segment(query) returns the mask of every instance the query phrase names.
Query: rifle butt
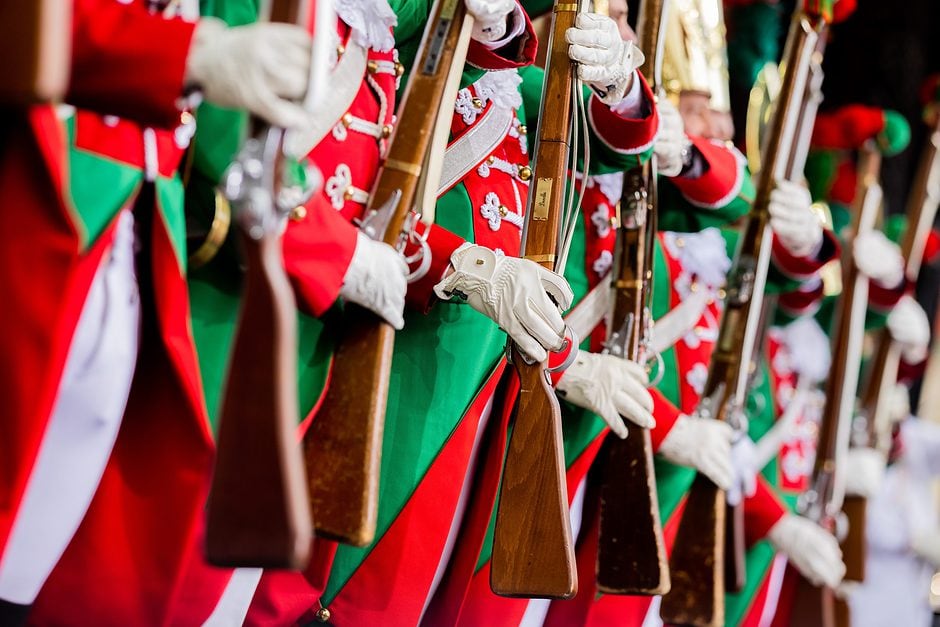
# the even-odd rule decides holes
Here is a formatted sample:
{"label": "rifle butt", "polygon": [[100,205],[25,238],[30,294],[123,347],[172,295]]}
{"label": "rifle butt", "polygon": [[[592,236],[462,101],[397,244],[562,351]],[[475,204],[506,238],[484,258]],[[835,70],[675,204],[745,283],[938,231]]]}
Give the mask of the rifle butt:
{"label": "rifle butt", "polygon": [[608,436],[608,453],[602,489],[597,571],[597,586],[599,591],[606,594],[637,595],[660,595],[668,592],[671,585],[668,563],[660,518],[653,467],[652,447],[649,430],[631,427],[629,438],[622,440],[614,436]]}
{"label": "rifle butt", "polygon": [[577,579],[568,511],[559,405],[543,364],[525,364],[516,351],[513,361],[520,377],[521,387],[512,434],[510,439],[501,486],[496,521],[490,580],[491,590],[500,596],[570,599],[577,592]]}
{"label": "rifle butt", "polygon": [[296,436],[298,421],[296,378],[296,310],[290,285],[282,267],[279,237],[271,236],[255,241],[243,235],[247,264],[246,287],[221,409],[216,462],[207,508],[207,559],[213,565],[227,567],[304,568],[308,562],[313,533],[310,506],[305,493],[306,478],[301,448]]}
{"label": "rifle butt", "polygon": [[864,581],[865,575],[866,540],[865,533],[867,506],[867,499],[854,495],[847,495],[843,502],[843,511],[848,521],[848,531],[841,545],[846,569],[845,580],[859,582]]}
{"label": "rifle butt", "polygon": [[831,589],[814,585],[803,576],[799,576],[796,590],[792,604],[790,624],[796,627],[836,627],[836,599]]}
{"label": "rifle butt", "polygon": [[721,627],[724,623],[724,583],[725,519],[727,511],[724,492],[702,474],[697,474],[689,492],[669,562],[672,585],[670,592],[662,597],[661,616],[665,624],[692,625],[698,627]]}
{"label": "rifle butt", "polygon": [[[384,423],[394,342],[394,329],[369,311],[354,305],[348,305],[343,316],[343,332],[334,356],[329,388],[305,438],[306,465],[309,479],[309,492],[318,535],[354,546],[365,546],[373,541],[376,529],[379,481]],[[361,385],[366,380],[371,385]]]}
{"label": "rifle butt", "polygon": [[746,544],[744,511],[743,502],[736,505],[728,505],[725,519],[726,523],[725,537],[726,541],[725,556],[725,584],[727,592],[736,593],[743,589],[746,582]]}

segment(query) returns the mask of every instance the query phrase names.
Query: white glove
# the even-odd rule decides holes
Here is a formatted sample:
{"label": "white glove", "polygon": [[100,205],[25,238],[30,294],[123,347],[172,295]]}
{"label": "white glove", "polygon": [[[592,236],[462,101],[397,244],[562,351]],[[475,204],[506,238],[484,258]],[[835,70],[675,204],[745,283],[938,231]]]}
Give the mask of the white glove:
{"label": "white glove", "polygon": [[607,16],[594,13],[580,13],[576,19],[576,25],[566,30],[566,40],[569,44],[569,58],[578,64],[578,77],[592,87],[605,104],[614,105],[622,100],[631,87],[635,70],[643,64],[645,58],[642,52],[631,42],[626,42],[621,38],[616,22]]}
{"label": "white glove", "polygon": [[185,82],[201,89],[206,100],[223,107],[246,109],[275,125],[286,128],[301,126],[309,122],[309,117],[303,108],[291,101],[302,98],[307,88],[311,53],[311,38],[304,28],[289,24],[261,23],[229,28],[220,20],[213,18],[202,18],[196,28],[186,64]]}
{"label": "white glove", "polygon": [[771,227],[782,245],[792,254],[797,257],[806,257],[814,253],[821,244],[823,236],[822,224],[817,216],[810,208],[812,201],[809,190],[800,184],[780,179],[771,193],[769,208]]}
{"label": "white glove", "polygon": [[753,496],[756,492],[757,486],[757,473],[758,473],[755,442],[745,435],[731,445],[731,459],[734,476],[732,484],[727,493],[726,498],[729,505],[737,505],[745,498]]}
{"label": "white glove", "polygon": [[859,271],[873,281],[886,288],[893,288],[900,285],[904,277],[904,262],[898,245],[892,242],[880,231],[870,231],[855,237],[853,244],[853,259]]}
{"label": "white glove", "polygon": [[694,468],[704,474],[720,488],[726,491],[732,487],[734,472],[731,459],[731,444],[734,434],[733,429],[725,422],[712,419],[687,416],[683,415],[678,418],[662,442],[658,452],[666,459],[673,463]]}
{"label": "white glove", "polygon": [[648,377],[645,368],[632,361],[609,355],[580,351],[574,362],[565,371],[556,387],[565,399],[578,406],[590,410],[603,418],[615,434],[623,440],[629,435],[624,418],[643,428],[650,428],[656,424],[652,415],[653,401],[647,389]]}
{"label": "white glove", "polygon": [[566,279],[529,260],[506,256],[483,246],[465,243],[451,255],[451,265],[455,270],[435,286],[434,291],[440,299],[448,299],[454,294],[465,297],[469,305],[495,322],[507,333],[526,357],[539,363],[547,358],[546,350],[559,350],[563,345],[566,326],[559,311],[570,307],[573,296]]}
{"label": "white glove", "polygon": [[911,549],[917,556],[926,561],[935,568],[940,568],[940,531],[936,530],[915,534],[911,541]]}
{"label": "white glove", "polygon": [[926,359],[930,337],[930,324],[923,309],[913,297],[905,294],[890,313],[887,319],[887,326],[892,337],[900,346],[902,358],[908,363],[916,364]]}
{"label": "white glove", "polygon": [[465,0],[467,12],[475,19],[471,38],[485,43],[498,41],[506,35],[507,17],[515,10],[516,4],[514,0]]}
{"label": "white glove", "polygon": [[357,236],[357,244],[350,264],[346,272],[340,292],[340,297],[369,309],[384,319],[395,328],[399,330],[404,326],[403,314],[409,269],[401,255],[392,247],[384,243],[375,241],[360,232]]}
{"label": "white glove", "polygon": [[654,147],[654,152],[657,157],[657,163],[659,174],[668,177],[674,177],[680,174],[684,165],[683,158],[683,151],[689,143],[684,131],[684,124],[678,111],[669,99],[661,98],[656,105],[659,114],[660,124]]}
{"label": "white glove", "polygon": [[793,514],[786,514],[769,531],[767,539],[776,550],[784,554],[800,573],[816,586],[837,587],[845,574],[845,566],[842,559],[842,553],[837,540],[832,534],[810,520]]}
{"label": "white glove", "polygon": [[882,453],[874,449],[865,447],[850,448],[846,460],[846,469],[845,474],[846,480],[845,489],[847,495],[860,496],[866,498],[872,498],[878,491],[882,484],[885,472],[886,459]]}

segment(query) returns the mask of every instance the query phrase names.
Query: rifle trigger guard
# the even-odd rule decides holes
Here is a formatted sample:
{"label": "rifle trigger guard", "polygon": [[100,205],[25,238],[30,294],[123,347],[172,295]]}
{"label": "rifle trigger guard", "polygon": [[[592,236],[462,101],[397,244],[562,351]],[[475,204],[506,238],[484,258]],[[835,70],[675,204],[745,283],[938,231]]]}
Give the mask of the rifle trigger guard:
{"label": "rifle trigger guard", "polygon": [[565,350],[566,346],[571,348],[564,362],[557,366],[547,368],[547,372],[554,373],[566,370],[574,361],[578,355],[580,340],[576,332],[570,326],[566,326],[565,340],[558,352]]}

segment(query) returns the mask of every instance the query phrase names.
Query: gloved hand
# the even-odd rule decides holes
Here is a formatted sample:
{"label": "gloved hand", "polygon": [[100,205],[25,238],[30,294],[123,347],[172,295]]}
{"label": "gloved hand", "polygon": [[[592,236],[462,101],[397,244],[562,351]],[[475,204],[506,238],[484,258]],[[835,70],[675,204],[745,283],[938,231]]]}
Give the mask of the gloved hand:
{"label": "gloved hand", "polygon": [[926,561],[934,568],[940,568],[940,530],[932,530],[915,534],[911,541],[911,549],[917,556]]}
{"label": "gloved hand", "polygon": [[654,152],[658,159],[657,163],[659,174],[668,177],[675,177],[683,170],[683,151],[689,143],[684,131],[684,124],[676,107],[667,98],[661,98],[656,105],[660,120],[659,131],[654,146]]}
{"label": "gloved hand", "polygon": [[873,281],[886,288],[893,288],[901,284],[904,277],[904,262],[898,245],[892,242],[880,231],[871,231],[857,236],[853,243],[853,259],[859,271]]}
{"label": "gloved hand", "polygon": [[261,23],[229,28],[221,20],[206,17],[201,19],[195,31],[186,64],[185,84],[200,88],[206,100],[222,107],[241,108],[258,115],[277,126],[287,128],[302,126],[308,122],[309,117],[302,107],[291,101],[304,97],[308,83],[311,49],[311,38],[304,28],[289,24]]}
{"label": "gloved hand", "polygon": [[666,459],[673,463],[694,468],[704,474],[720,488],[726,491],[732,487],[734,472],[731,459],[731,444],[734,434],[733,429],[725,422],[708,418],[701,418],[683,415],[678,418],[662,442],[658,452]]}
{"label": "gloved hand", "polygon": [[776,550],[784,554],[803,576],[815,585],[836,588],[846,573],[839,544],[833,535],[812,521],[794,514],[786,514],[769,531],[767,539]]}
{"label": "gloved hand", "polygon": [[546,350],[558,350],[563,346],[566,326],[559,311],[570,307],[573,295],[565,279],[529,260],[506,256],[483,246],[465,243],[451,254],[451,265],[454,270],[433,288],[439,298],[447,299],[456,294],[466,298],[469,305],[494,321],[507,333],[526,357],[537,362],[545,361],[547,355]]}
{"label": "gloved hand", "polygon": [[887,326],[892,337],[900,346],[902,359],[912,365],[926,360],[930,338],[930,324],[923,309],[913,297],[905,294],[890,313],[887,320]]}
{"label": "gloved hand", "polygon": [[645,368],[634,362],[609,355],[580,351],[574,362],[564,372],[556,387],[565,399],[578,406],[590,410],[603,418],[615,434],[623,440],[629,435],[624,418],[643,428],[650,428],[656,423],[652,415],[653,401],[647,389],[648,377]]}
{"label": "gloved hand", "polygon": [[771,227],[782,245],[792,254],[797,257],[805,257],[814,253],[821,242],[823,237],[822,223],[810,207],[812,202],[809,190],[800,184],[780,179],[771,193],[769,208]]}
{"label": "gloved hand", "polygon": [[871,448],[863,447],[850,448],[846,460],[846,470],[845,474],[846,480],[845,490],[848,495],[859,496],[871,499],[880,488],[884,478],[886,461],[885,457],[881,452]]}
{"label": "gloved hand", "polygon": [[645,55],[631,42],[627,42],[621,39],[616,23],[610,17],[594,13],[582,13],[577,16],[575,26],[566,30],[566,40],[569,44],[569,58],[578,64],[578,77],[592,87],[605,104],[612,105],[620,103],[631,87],[635,70],[643,64]]}
{"label": "gloved hand", "polygon": [[404,326],[403,314],[409,269],[402,256],[392,247],[384,243],[375,241],[360,232],[357,236],[357,244],[350,264],[344,277],[340,292],[340,297],[369,309],[384,319],[395,328],[399,330]]}
{"label": "gloved hand", "polygon": [[726,498],[729,505],[737,505],[745,498],[753,496],[756,492],[757,486],[757,474],[759,470],[756,466],[757,465],[755,444],[750,437],[744,435],[731,445],[731,459],[734,476],[732,484],[727,493]]}
{"label": "gloved hand", "polygon": [[498,41],[506,35],[507,17],[514,11],[516,4],[514,0],[465,0],[467,11],[475,20],[471,37],[475,40],[486,43]]}

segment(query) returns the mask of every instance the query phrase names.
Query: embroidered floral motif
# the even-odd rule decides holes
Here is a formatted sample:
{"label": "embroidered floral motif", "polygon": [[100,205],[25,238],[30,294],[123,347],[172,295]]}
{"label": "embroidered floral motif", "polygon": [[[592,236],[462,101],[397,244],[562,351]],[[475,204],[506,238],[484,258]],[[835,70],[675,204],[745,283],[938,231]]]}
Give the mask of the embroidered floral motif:
{"label": "embroidered floral motif", "polygon": [[505,206],[501,204],[498,195],[494,192],[487,192],[484,203],[480,208],[481,215],[487,220],[489,228],[493,231],[499,231],[503,220],[521,229],[523,224],[523,219],[521,215],[515,212],[509,211]]}
{"label": "embroidered floral motif", "polygon": [[601,174],[590,177],[598,186],[611,205],[615,205],[620,201],[623,188],[623,172],[612,172],[614,173]]}
{"label": "embroidered floral motif", "polygon": [[464,123],[471,126],[476,120],[477,116],[481,113],[482,109],[478,109],[473,102],[473,96],[468,88],[459,90],[455,101],[455,112],[460,115]]}
{"label": "embroidered floral motif", "polygon": [[[469,87],[459,90],[455,103],[455,112],[460,115],[465,124],[472,125],[480,114],[484,111],[487,103],[491,101],[497,106],[510,109],[517,109],[522,103],[518,87],[522,80],[515,69],[487,72],[471,86],[473,91]],[[514,131],[511,127],[510,134]]]}
{"label": "embroidered floral motif", "polygon": [[607,205],[597,205],[595,210],[591,215],[591,222],[595,225],[597,236],[600,238],[605,238],[610,234],[611,226],[609,211]]}
{"label": "embroidered floral motif", "polygon": [[374,49],[379,52],[386,52],[394,48],[395,42],[391,29],[397,24],[397,18],[386,0],[334,0],[334,5],[337,15],[351,28],[353,40],[361,46]]}
{"label": "embroidered floral motif", "polygon": [[520,131],[521,127],[523,126],[519,120],[514,116],[513,121],[508,133],[509,136],[517,140],[519,144],[521,153],[525,155],[528,153],[527,144],[527,136]]}
{"label": "embroidered floral motif", "polygon": [[346,126],[342,122],[338,122],[332,129],[332,134],[335,139],[340,142],[345,141],[348,136],[348,132]]}
{"label": "embroidered floral motif", "polygon": [[708,374],[708,369],[706,365],[700,362],[693,365],[686,375],[686,382],[695,390],[696,394],[702,395]]}
{"label": "embroidered floral motif", "polygon": [[611,252],[607,250],[603,250],[598,257],[592,264],[592,269],[598,276],[603,277],[609,272],[613,261],[613,256]]}
{"label": "embroidered floral motif", "polygon": [[346,190],[351,186],[352,178],[351,171],[348,165],[340,163],[337,167],[334,175],[327,180],[325,187],[325,192],[330,199],[334,209],[340,210],[344,207]]}

